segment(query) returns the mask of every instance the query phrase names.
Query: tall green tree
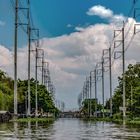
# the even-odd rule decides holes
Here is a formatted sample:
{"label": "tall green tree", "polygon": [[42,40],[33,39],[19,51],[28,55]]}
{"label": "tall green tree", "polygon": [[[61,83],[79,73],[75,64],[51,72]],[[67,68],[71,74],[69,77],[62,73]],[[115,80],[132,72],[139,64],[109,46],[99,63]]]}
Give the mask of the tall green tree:
{"label": "tall green tree", "polygon": [[[126,103],[127,111],[131,113],[132,114],[134,115],[132,116],[139,116],[140,114],[140,64],[136,64],[134,65],[130,64],[128,67],[128,69],[125,73],[126,92]],[[113,113],[117,113],[120,112],[119,109],[119,107],[122,107],[123,99],[123,80],[121,75],[119,78],[118,76],[118,80],[119,84],[115,90],[113,98]]]}

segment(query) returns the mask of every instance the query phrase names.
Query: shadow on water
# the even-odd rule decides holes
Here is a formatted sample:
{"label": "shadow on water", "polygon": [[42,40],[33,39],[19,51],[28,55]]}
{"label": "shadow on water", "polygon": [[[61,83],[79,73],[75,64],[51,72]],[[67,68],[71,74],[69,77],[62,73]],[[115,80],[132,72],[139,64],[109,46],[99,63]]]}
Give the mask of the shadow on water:
{"label": "shadow on water", "polygon": [[58,119],[58,120],[51,123],[39,122],[31,122],[29,121],[25,123],[21,122],[15,122],[0,124],[0,140],[33,140],[83,140],[140,140],[140,130],[139,126],[126,125],[116,124],[109,122],[101,122],[85,121],[77,119]]}

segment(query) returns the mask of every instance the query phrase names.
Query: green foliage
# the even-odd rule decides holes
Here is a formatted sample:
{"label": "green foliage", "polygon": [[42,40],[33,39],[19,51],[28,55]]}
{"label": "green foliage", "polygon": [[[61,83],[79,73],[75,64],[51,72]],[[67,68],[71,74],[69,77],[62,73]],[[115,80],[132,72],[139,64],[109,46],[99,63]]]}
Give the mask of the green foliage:
{"label": "green foliage", "polygon": [[48,123],[46,124],[54,122],[55,119],[53,118],[20,118],[22,119],[12,120],[10,121],[12,122],[16,122],[23,123],[27,123],[29,122],[33,123],[37,122],[45,124],[43,123]]}
{"label": "green foliage", "polygon": [[[56,110],[56,108],[55,108],[51,93],[49,93],[44,85],[39,85],[39,82],[37,85],[38,92],[37,90],[38,98],[38,107],[40,111],[43,110],[45,112],[49,112],[54,113]],[[27,95],[28,89],[28,82],[29,81],[25,80],[24,81],[18,80],[18,85],[19,105],[20,111],[25,112],[25,106],[24,106],[26,101],[26,99],[25,101]],[[35,108],[35,92],[36,82],[32,77],[31,82],[31,108],[33,109],[32,112]]]}
{"label": "green foliage", "polygon": [[4,72],[0,70],[0,110],[10,110],[13,106],[13,89],[12,85],[13,87],[13,82],[11,78],[6,75],[6,73],[4,73]]}
{"label": "green foliage", "polygon": [[[88,108],[90,100],[90,99],[85,99],[82,104],[83,104],[82,111],[85,115],[88,115]],[[94,114],[95,110],[96,100],[95,99],[91,99],[91,110],[92,114]],[[102,107],[102,105],[101,104],[97,104],[97,111],[101,111]]]}
{"label": "green foliage", "polygon": [[[140,115],[140,64],[132,65],[131,63],[128,67],[128,69],[125,73],[126,92],[126,103],[127,111],[129,112],[129,116],[132,117],[132,116],[135,117],[137,116],[138,118]],[[122,100],[123,91],[122,93],[123,89],[122,91],[123,83],[122,76],[117,78],[119,79],[118,80],[119,84],[115,91],[113,98],[113,113],[116,114],[114,113],[118,113],[120,112],[119,107],[120,107],[124,106],[122,105],[123,99]]]}
{"label": "green foliage", "polygon": [[122,114],[121,113],[117,113],[113,115],[113,120],[122,120]]}
{"label": "green foliage", "polygon": [[[12,112],[13,112],[13,104],[14,98],[13,100],[14,90],[14,82],[7,74],[0,70],[0,110],[6,110]],[[55,113],[59,112],[58,109],[55,108],[51,93],[49,93],[44,85],[40,85],[38,81],[37,88],[38,86],[38,92],[37,90],[38,96],[38,107],[40,111],[43,110],[45,112]],[[26,106],[27,100],[26,100],[28,88],[28,80],[23,80],[18,79],[18,112],[21,113],[25,113],[26,111]],[[35,92],[36,82],[32,77],[31,82],[31,106],[33,112],[35,109]]]}

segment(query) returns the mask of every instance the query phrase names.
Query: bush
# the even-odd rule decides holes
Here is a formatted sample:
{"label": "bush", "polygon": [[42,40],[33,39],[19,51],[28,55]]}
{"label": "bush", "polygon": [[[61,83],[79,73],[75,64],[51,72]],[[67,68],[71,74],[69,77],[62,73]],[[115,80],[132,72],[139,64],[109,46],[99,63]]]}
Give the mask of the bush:
{"label": "bush", "polygon": [[122,113],[117,113],[113,115],[113,120],[122,120],[123,118],[122,117]]}

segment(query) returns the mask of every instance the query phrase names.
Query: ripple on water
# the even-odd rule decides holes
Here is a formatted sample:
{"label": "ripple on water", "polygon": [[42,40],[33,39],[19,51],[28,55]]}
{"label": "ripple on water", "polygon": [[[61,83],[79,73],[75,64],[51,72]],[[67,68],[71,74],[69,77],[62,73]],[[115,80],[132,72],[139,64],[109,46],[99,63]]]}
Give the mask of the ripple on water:
{"label": "ripple on water", "polygon": [[140,128],[128,127],[124,127],[121,125],[111,123],[99,122],[89,122],[76,119],[60,119],[51,124],[41,124],[41,125],[37,122],[33,124],[30,121],[26,124],[22,124],[18,123],[14,124],[8,124],[0,125],[0,140],[140,140]]}

